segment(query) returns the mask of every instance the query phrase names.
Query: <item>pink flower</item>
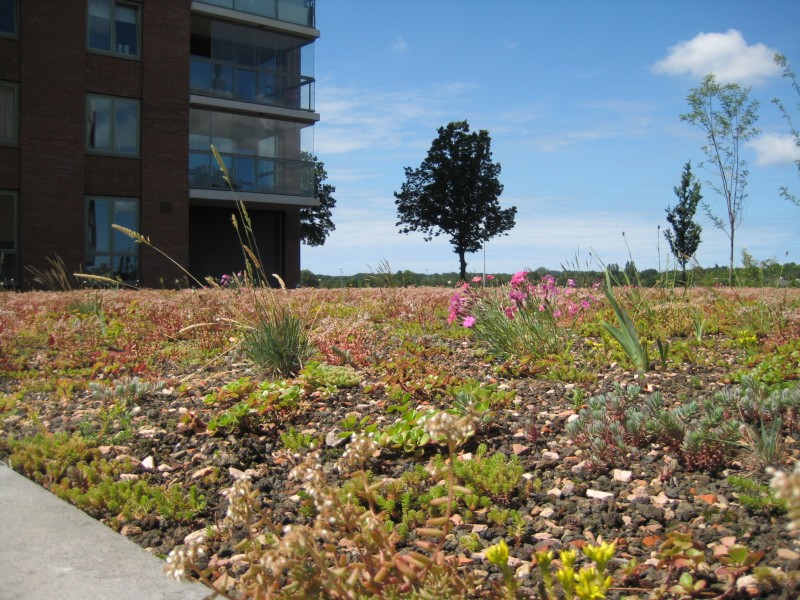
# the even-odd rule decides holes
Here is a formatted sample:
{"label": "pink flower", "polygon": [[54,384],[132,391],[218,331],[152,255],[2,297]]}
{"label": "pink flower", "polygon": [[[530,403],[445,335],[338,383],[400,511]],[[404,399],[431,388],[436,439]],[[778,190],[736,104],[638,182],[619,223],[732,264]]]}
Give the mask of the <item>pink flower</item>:
{"label": "pink flower", "polygon": [[478,283],[482,281],[482,278],[479,276],[474,276],[471,281],[474,283]]}
{"label": "pink flower", "polygon": [[526,279],[527,271],[522,271],[515,273],[512,277],[510,281],[511,285],[518,285],[524,282]]}
{"label": "pink flower", "polygon": [[466,316],[463,322],[463,326],[467,328],[469,328],[473,327],[476,321],[475,317],[471,316]]}
{"label": "pink flower", "polygon": [[523,292],[515,290],[509,291],[509,298],[516,303],[519,304],[523,303],[527,297],[527,294]]}
{"label": "pink flower", "polygon": [[490,275],[492,274],[486,276],[487,280],[492,280],[494,279],[494,275]]}

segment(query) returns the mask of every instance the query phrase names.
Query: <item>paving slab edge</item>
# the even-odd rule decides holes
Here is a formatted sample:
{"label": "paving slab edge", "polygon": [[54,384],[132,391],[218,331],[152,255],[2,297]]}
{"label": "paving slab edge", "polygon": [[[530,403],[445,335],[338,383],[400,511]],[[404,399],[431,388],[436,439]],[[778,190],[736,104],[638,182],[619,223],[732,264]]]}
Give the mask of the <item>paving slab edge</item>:
{"label": "paving slab edge", "polygon": [[88,598],[122,600],[206,600],[218,596],[210,589],[197,582],[175,580],[163,571],[165,562],[13,470],[0,460],[0,591],[0,600],[24,599],[29,600],[84,600]]}

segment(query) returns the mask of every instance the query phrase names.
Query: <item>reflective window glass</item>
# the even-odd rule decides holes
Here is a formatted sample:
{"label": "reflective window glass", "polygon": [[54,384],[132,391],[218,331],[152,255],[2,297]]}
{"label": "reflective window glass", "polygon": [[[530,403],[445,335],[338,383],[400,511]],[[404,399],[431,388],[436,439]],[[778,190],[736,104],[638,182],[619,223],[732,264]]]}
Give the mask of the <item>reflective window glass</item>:
{"label": "reflective window glass", "polygon": [[0,0],[0,33],[16,35],[17,31],[17,0]]}
{"label": "reflective window glass", "polygon": [[132,154],[138,153],[138,103],[129,101],[116,100],[115,105],[115,128],[114,132],[115,148],[116,152]]}
{"label": "reflective window glass", "polygon": [[98,50],[111,51],[111,19],[112,5],[111,0],[89,0],[88,9],[88,42],[89,48]]}
{"label": "reflective window glass", "polygon": [[108,234],[109,222],[109,212],[108,201],[102,200],[90,199],[88,203],[87,216],[87,250],[90,252],[108,252],[109,244]]}
{"label": "reflective window glass", "polygon": [[133,239],[112,227],[112,225],[119,225],[135,231],[138,229],[138,200],[115,198],[88,198],[86,204],[86,249],[85,266],[88,273],[110,277],[126,281],[138,280],[138,248]]}
{"label": "reflective window glass", "polygon": [[237,81],[235,97],[240,100],[247,101],[252,101],[256,99],[257,77],[257,72],[252,70],[238,69],[237,72]]}
{"label": "reflective window glass", "polygon": [[[135,231],[137,227],[136,201],[132,200],[114,200],[113,224],[119,225],[131,230]],[[137,245],[132,237],[112,228],[113,236],[114,252],[134,253]]]}
{"label": "reflective window glass", "polygon": [[0,251],[11,250],[15,249],[15,229],[16,225],[15,212],[15,194],[7,192],[0,192]]}
{"label": "reflective window glass", "polygon": [[116,34],[116,47],[117,53],[122,54],[138,55],[138,9],[132,6],[118,5],[115,10]]}
{"label": "reflective window glass", "polygon": [[136,155],[139,151],[139,101],[95,96],[89,96],[87,100],[87,148],[91,150],[126,155]]}
{"label": "reflective window glass", "polygon": [[14,144],[18,141],[17,136],[18,124],[17,97],[17,85],[0,83],[0,143]]}
{"label": "reflective window glass", "polygon": [[106,98],[90,97],[88,103],[88,113],[87,117],[88,121],[88,148],[95,150],[110,150],[111,146],[111,127],[110,110],[111,100]]}
{"label": "reflective window glass", "polygon": [[116,2],[112,0],[88,0],[87,44],[90,49],[126,56],[139,56],[139,7],[135,5]]}
{"label": "reflective window glass", "polygon": [[211,63],[196,59],[192,59],[190,66],[190,91],[193,93],[208,93],[212,91],[213,73],[213,64]]}

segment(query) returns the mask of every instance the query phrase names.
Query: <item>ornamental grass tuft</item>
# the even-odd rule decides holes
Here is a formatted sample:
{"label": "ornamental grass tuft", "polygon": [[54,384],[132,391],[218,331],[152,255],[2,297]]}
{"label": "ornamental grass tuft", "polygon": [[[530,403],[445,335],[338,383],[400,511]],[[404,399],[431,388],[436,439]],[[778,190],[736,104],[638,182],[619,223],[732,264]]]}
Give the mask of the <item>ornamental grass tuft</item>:
{"label": "ornamental grass tuft", "polygon": [[260,313],[251,329],[244,332],[243,349],[248,358],[260,369],[270,376],[288,377],[297,375],[313,354],[314,348],[309,338],[307,329],[302,319],[283,304]]}

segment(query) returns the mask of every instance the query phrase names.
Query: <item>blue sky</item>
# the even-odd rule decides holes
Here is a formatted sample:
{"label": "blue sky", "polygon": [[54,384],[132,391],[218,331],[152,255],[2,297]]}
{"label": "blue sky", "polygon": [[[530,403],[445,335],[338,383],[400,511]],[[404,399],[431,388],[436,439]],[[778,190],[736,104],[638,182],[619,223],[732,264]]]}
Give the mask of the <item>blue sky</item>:
{"label": "blue sky", "polygon": [[[591,253],[603,262],[624,264],[631,253],[640,269],[666,267],[669,250],[662,231],[668,226],[664,210],[677,202],[673,190],[688,159],[703,187],[704,197],[721,217],[725,206],[707,182],[714,174],[698,167],[705,138],[699,129],[678,119],[688,108],[686,97],[708,72],[751,89],[751,97],[759,100],[761,137],[744,151],[750,170],[746,211],[736,235],[736,262],[740,265],[742,247],[758,259],[800,262],[800,209],[777,195],[784,184],[800,195],[796,148],[787,138],[788,126],[771,100],[779,96],[800,124],[799,98],[771,58],[780,50],[800,73],[800,3],[793,0],[616,1],[466,0],[319,0],[316,23],[322,34],[315,47],[316,108],[322,117],[314,132],[315,152],[336,189],[335,229],[323,247],[302,249],[302,267],[319,274],[346,275],[375,270],[384,260],[392,269],[429,273],[458,271],[458,259],[444,235],[426,243],[420,233],[399,234],[393,193],[403,185],[405,165],[417,169],[441,126],[466,118],[472,128],[489,130],[494,161],[501,163],[502,207],[517,206],[516,226],[507,236],[491,239],[485,250],[486,272],[505,273],[543,266],[557,271],[562,264],[586,265]],[[697,210],[704,233],[696,256],[701,266],[728,265],[728,238]],[[482,272],[484,254],[467,255],[469,272]]]}

